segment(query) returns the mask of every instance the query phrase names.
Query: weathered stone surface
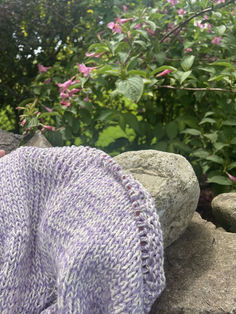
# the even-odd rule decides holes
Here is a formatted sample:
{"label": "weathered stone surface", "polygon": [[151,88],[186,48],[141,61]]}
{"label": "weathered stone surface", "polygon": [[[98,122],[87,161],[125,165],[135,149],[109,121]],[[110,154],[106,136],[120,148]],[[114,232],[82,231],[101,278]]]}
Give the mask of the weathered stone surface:
{"label": "weathered stone surface", "polygon": [[0,149],[6,151],[6,153],[9,153],[17,148],[18,148],[20,143],[23,138],[23,136],[22,135],[18,135],[1,130],[0,131]]}
{"label": "weathered stone surface", "polygon": [[165,272],[167,280],[167,284],[166,288],[160,297],[153,306],[150,314],[220,314],[226,313],[231,314],[236,313],[236,234],[222,231],[222,228],[216,229],[215,225],[202,219],[198,213],[195,213],[193,219],[183,235],[178,240],[165,250]]}
{"label": "weathered stone surface", "polygon": [[36,132],[35,135],[23,146],[33,146],[41,148],[53,147],[52,146],[45,137],[40,131]]}
{"label": "weathered stone surface", "polygon": [[192,168],[192,167],[186,159],[180,155],[162,152],[154,150],[145,150],[141,151],[125,152],[115,157],[115,159],[121,166],[124,172],[132,174],[134,178],[141,182],[146,189],[147,189],[154,199],[162,227],[165,247],[169,246],[174,241],[183,233],[191,220],[194,212],[197,206],[200,191],[198,181]]}
{"label": "weathered stone surface", "polygon": [[233,193],[224,193],[219,195],[214,198],[211,204],[212,206],[212,212],[217,222],[221,225],[227,230],[231,232],[236,232],[236,192],[231,192]]}

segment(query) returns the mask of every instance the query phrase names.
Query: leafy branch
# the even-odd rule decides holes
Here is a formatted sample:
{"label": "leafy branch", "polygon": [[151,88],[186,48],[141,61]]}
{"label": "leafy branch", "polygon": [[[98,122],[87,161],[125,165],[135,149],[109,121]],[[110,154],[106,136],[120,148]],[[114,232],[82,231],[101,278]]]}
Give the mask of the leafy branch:
{"label": "leafy branch", "polygon": [[219,88],[194,88],[180,87],[176,87],[169,85],[163,85],[161,86],[157,86],[157,88],[165,88],[170,89],[181,90],[198,91],[212,91],[227,92],[231,93],[236,94],[236,91],[234,90],[225,89]]}
{"label": "leafy branch", "polygon": [[[212,5],[212,7],[207,8],[194,14],[178,25],[173,29],[166,34],[160,41],[161,42],[163,42],[166,38],[170,37],[173,33],[178,32],[194,18],[198,16],[202,15],[215,10],[215,6]],[[216,7],[222,8],[229,5],[230,4],[235,3],[235,0],[231,0],[226,3],[224,3]]]}

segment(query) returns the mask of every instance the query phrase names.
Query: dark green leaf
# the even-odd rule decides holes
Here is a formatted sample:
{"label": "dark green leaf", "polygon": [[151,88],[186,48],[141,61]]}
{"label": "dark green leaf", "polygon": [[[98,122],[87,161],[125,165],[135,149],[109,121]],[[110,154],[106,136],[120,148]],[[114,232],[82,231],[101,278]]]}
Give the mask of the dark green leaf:
{"label": "dark green leaf", "polygon": [[169,139],[172,140],[177,136],[178,132],[178,126],[176,122],[172,121],[173,122],[168,123],[166,127],[166,132]]}
{"label": "dark green leaf", "polygon": [[142,78],[138,76],[131,76],[133,77],[129,77],[125,80],[118,80],[116,83],[117,91],[122,94],[129,99],[135,102],[138,102],[141,97],[143,93],[144,84]]}
{"label": "dark green leaf", "polygon": [[190,56],[186,56],[181,63],[181,65],[184,71],[186,71],[190,70],[191,66],[192,67],[195,57],[194,55],[188,55]]}
{"label": "dark green leaf", "polygon": [[182,133],[189,134],[194,136],[198,136],[202,134],[201,133],[199,130],[195,129],[194,129],[189,128],[181,132]]}
{"label": "dark green leaf", "polygon": [[208,178],[207,182],[210,183],[215,183],[221,185],[232,185],[232,182],[227,177],[221,176],[214,176],[210,178]]}

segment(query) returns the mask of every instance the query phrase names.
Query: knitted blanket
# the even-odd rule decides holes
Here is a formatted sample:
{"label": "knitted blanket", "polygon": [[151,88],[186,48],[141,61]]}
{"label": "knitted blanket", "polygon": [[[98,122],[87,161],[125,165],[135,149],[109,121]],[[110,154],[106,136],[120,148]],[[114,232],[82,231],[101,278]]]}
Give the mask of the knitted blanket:
{"label": "knitted blanket", "polygon": [[131,176],[123,173],[120,167],[109,155],[91,147],[68,147],[46,148],[22,147],[0,159],[0,314],[32,314],[41,313],[45,314],[72,313],[87,314],[148,313],[154,301],[164,289],[165,283],[163,268],[163,256],[162,235],[158,218],[152,198],[142,185]]}

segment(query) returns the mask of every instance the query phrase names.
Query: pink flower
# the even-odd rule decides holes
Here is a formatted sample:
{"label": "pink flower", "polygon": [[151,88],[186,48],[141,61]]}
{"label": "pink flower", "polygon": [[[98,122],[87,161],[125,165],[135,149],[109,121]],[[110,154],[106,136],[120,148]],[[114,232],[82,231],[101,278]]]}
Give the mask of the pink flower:
{"label": "pink flower", "polygon": [[87,94],[85,100],[87,102],[89,102],[89,94]]}
{"label": "pink flower", "polygon": [[55,127],[54,127],[47,125],[43,125],[43,129],[42,127],[41,132],[44,132],[45,129],[52,131],[55,131]]}
{"label": "pink flower", "polygon": [[135,25],[134,28],[135,29],[140,29],[141,28],[141,24],[139,23]]}
{"label": "pink flower", "polygon": [[54,131],[56,129],[54,127],[50,126],[44,126],[44,128],[49,130]]}
{"label": "pink flower", "polygon": [[163,76],[173,71],[169,69],[167,69],[157,75],[157,77]]}
{"label": "pink flower", "polygon": [[71,103],[70,104],[70,100],[63,100],[62,102],[61,100],[61,105],[68,107],[70,107]]}
{"label": "pink flower", "polygon": [[209,23],[208,22],[207,31],[209,33],[211,33],[213,28],[213,25]]}
{"label": "pink flower", "polygon": [[129,19],[124,18],[122,19],[118,17],[117,19],[116,17],[116,23],[123,24],[130,20],[134,19],[132,18],[127,18]]}
{"label": "pink flower", "polygon": [[52,112],[54,111],[52,109],[48,107],[43,105],[43,107],[47,110],[45,111]]}
{"label": "pink flower", "polygon": [[233,176],[227,172],[226,173],[227,175],[231,181],[235,182],[236,181],[236,177]]}
{"label": "pink flower", "polygon": [[125,5],[123,5],[123,10],[125,13],[128,9],[129,8]]}
{"label": "pink flower", "polygon": [[48,72],[46,71],[52,67],[46,67],[40,64],[38,64],[38,69],[40,74],[46,72]]}
{"label": "pink flower", "polygon": [[174,5],[179,3],[179,1],[177,0],[167,0],[168,3],[171,3],[172,6],[176,6]]}
{"label": "pink flower", "polygon": [[88,57],[93,57],[98,58],[104,53],[100,52],[102,53],[90,52],[92,53],[86,52],[85,56],[86,55]]}
{"label": "pink flower", "polygon": [[66,90],[68,90],[68,88],[72,85],[76,83],[77,83],[81,82],[79,80],[73,81],[73,79],[74,77],[70,79],[69,80],[64,82],[65,83],[60,83],[56,84],[60,87],[60,92],[62,92]]}
{"label": "pink flower", "polygon": [[217,4],[225,3],[225,0],[217,0],[216,3]]}
{"label": "pink flower", "polygon": [[182,9],[180,9],[177,11],[179,15],[183,15],[187,12],[181,8]]}
{"label": "pink flower", "polygon": [[220,45],[222,37],[221,36],[217,37],[216,36],[212,39],[211,43],[213,44]]}
{"label": "pink flower", "polygon": [[26,119],[25,119],[19,124],[22,126],[24,126],[26,123]]}
{"label": "pink flower", "polygon": [[146,29],[146,30],[149,34],[153,36],[154,34],[155,36],[155,32],[150,29]]}
{"label": "pink flower", "polygon": [[116,33],[121,34],[122,33],[122,29],[120,25],[118,23],[110,22],[107,26],[108,28],[112,30],[113,33]]}
{"label": "pink flower", "polygon": [[192,52],[192,48],[186,48],[185,51],[187,53]]}
{"label": "pink flower", "polygon": [[70,86],[80,82],[81,81],[77,80],[73,81],[74,77],[73,77],[67,81],[63,83],[62,84],[58,83],[60,94],[61,101],[61,105],[68,107],[71,105],[70,100],[70,98],[74,96],[76,93],[80,91],[79,89],[75,88],[74,87],[71,91],[69,88]]}
{"label": "pink flower", "polygon": [[84,64],[78,64],[78,68],[81,74],[82,72],[86,78],[87,77],[90,76],[90,72],[98,67],[86,67],[86,65]]}

